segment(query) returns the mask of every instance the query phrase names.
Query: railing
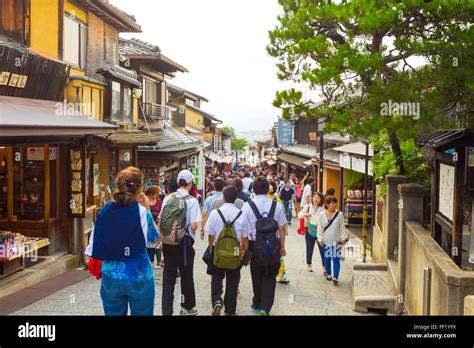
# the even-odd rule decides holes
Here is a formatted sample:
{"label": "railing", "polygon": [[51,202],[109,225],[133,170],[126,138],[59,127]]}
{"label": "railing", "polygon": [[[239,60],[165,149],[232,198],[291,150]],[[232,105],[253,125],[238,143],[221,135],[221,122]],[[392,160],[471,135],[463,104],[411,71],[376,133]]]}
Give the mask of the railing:
{"label": "railing", "polygon": [[145,116],[145,117],[149,117],[153,119],[154,120],[169,120],[170,112],[170,108],[167,106],[162,105],[153,103],[143,103],[143,112]]}

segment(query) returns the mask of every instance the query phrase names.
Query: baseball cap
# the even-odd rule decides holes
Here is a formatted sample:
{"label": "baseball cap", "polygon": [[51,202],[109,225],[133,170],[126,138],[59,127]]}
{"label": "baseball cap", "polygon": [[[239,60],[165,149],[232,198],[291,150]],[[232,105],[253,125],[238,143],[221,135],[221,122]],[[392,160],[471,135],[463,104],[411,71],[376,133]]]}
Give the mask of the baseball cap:
{"label": "baseball cap", "polygon": [[194,180],[194,175],[188,170],[183,170],[181,171],[180,171],[177,177],[177,181],[179,182],[181,180],[185,180],[185,181],[187,184]]}

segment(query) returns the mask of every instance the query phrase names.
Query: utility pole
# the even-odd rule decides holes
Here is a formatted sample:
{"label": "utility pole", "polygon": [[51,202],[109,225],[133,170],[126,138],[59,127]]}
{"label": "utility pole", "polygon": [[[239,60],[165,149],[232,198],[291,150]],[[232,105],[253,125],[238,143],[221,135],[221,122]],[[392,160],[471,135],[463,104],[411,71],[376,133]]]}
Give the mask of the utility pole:
{"label": "utility pole", "polygon": [[363,201],[363,218],[362,231],[363,253],[363,262],[366,263],[367,245],[367,233],[368,211],[368,197],[367,193],[368,187],[368,173],[369,151],[369,144],[366,139],[365,146],[366,144],[365,163],[364,188]]}
{"label": "utility pole", "polygon": [[323,155],[324,149],[324,140],[323,131],[318,131],[319,135],[320,145],[319,152],[320,156],[319,163],[319,193],[320,191],[323,195],[323,171],[324,163],[323,165],[324,157],[324,153]]}

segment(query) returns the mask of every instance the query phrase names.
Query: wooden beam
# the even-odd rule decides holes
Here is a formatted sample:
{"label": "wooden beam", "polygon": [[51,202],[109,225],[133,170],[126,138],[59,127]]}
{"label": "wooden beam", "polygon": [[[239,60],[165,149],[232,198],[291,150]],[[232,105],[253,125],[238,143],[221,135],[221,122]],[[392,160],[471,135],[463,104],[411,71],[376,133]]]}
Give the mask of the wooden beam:
{"label": "wooden beam", "polygon": [[463,225],[463,217],[464,181],[466,157],[466,147],[456,147],[456,151],[458,155],[458,160],[455,164],[455,176],[454,199],[454,205],[452,239],[452,257],[456,264],[461,268],[462,266],[462,247]]}
{"label": "wooden beam", "polygon": [[13,160],[14,162],[13,153],[13,149],[12,147],[8,147],[6,148],[7,152],[7,208],[8,220],[9,222],[13,221],[13,166]]}
{"label": "wooden beam", "polygon": [[51,199],[50,192],[50,183],[51,179],[49,155],[49,148],[50,148],[49,144],[45,144],[47,145],[44,145],[44,218],[45,222],[49,222],[50,218]]}
{"label": "wooden beam", "polygon": [[59,0],[58,5],[58,58],[59,60],[63,60],[63,48],[64,18],[64,0]]}

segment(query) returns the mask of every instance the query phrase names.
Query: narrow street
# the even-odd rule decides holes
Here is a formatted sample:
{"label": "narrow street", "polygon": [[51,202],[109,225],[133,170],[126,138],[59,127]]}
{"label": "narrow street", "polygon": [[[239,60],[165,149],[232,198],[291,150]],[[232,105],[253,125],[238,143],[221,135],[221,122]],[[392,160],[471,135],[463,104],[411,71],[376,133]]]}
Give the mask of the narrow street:
{"label": "narrow street", "polygon": [[[287,256],[285,260],[290,285],[277,284],[275,304],[272,310],[272,315],[362,315],[352,310],[351,279],[351,270],[354,263],[360,261],[359,253],[355,252],[347,255],[346,260],[341,262],[341,269],[340,282],[337,288],[323,277],[319,256],[315,250],[313,267],[314,273],[307,272],[305,266],[305,246],[304,237],[296,233],[297,226],[295,218],[287,237]],[[17,315],[103,315],[102,303],[99,292],[100,288],[100,282],[90,276],[84,280],[56,292],[12,314]],[[205,265],[201,258],[205,248],[205,243],[199,239],[196,245],[196,253],[194,277],[199,315],[211,315],[211,304],[210,287],[211,277],[207,275]],[[252,288],[249,268],[243,268],[239,291],[237,313],[241,315],[256,315],[250,307],[252,295]],[[155,315],[161,315],[161,299],[162,269],[157,269],[155,273],[156,294],[155,299]],[[179,278],[175,291],[175,308],[174,315],[179,314]],[[354,236],[351,242],[357,251],[361,241]]]}

